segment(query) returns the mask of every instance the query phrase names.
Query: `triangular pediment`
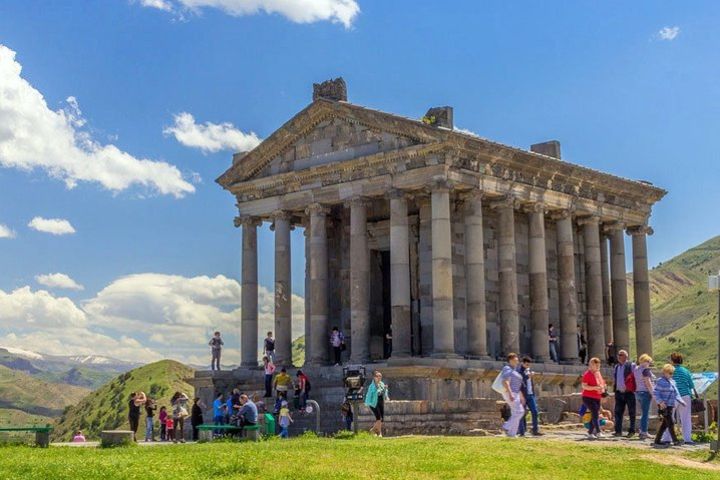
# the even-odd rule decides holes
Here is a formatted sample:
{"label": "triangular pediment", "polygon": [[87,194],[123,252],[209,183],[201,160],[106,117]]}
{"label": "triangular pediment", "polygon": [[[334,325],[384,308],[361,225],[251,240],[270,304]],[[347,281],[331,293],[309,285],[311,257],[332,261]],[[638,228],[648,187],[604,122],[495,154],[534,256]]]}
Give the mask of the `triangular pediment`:
{"label": "triangular pediment", "polygon": [[234,183],[248,181],[294,171],[299,171],[326,164],[345,161],[360,157],[401,149],[415,145],[438,142],[441,138],[440,132],[432,128],[428,128],[416,121],[341,102],[332,102],[321,99],[314,102],[281,127],[253,150],[244,155],[236,155],[232,167],[216,181],[227,188]]}

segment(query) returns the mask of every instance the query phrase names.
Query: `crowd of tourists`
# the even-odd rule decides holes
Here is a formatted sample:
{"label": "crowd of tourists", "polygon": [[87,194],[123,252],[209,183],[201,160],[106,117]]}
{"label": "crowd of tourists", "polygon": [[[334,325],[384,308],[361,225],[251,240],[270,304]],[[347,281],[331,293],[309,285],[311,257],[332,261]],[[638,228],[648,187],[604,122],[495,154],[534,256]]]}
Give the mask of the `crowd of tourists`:
{"label": "crowd of tourists", "polygon": [[192,440],[198,440],[198,431],[197,427],[203,423],[203,411],[205,406],[199,398],[195,397],[191,407],[189,398],[184,392],[176,391],[171,398],[169,407],[164,405],[158,405],[156,400],[141,391],[131,393],[128,405],[129,409],[128,418],[130,429],[133,433],[133,440],[137,442],[137,433],[139,426],[143,409],[145,413],[145,442],[164,441],[178,443],[185,443],[185,420],[189,418],[192,429]]}
{"label": "crowd of tourists", "polygon": [[[655,446],[693,444],[692,433],[691,407],[694,389],[691,373],[684,367],[682,354],[675,352],[670,357],[671,363],[664,364],[657,375],[653,371],[653,359],[647,354],[641,354],[635,363],[630,360],[627,351],[621,349],[612,360],[612,375],[608,383],[601,373],[601,360],[596,357],[590,358],[581,383],[582,406],[578,413],[587,431],[587,437],[593,440],[601,438],[607,434],[602,431],[612,431],[612,436],[632,438],[637,435],[640,440],[650,439],[649,428],[651,402],[656,402],[660,423],[653,440]],[[542,435],[538,426],[538,413],[530,357],[524,357],[521,361],[516,353],[509,353],[506,363],[492,387],[502,395],[505,402],[503,428],[508,437],[524,436],[526,432],[525,417],[530,414],[532,435]],[[613,413],[602,406],[612,394],[614,401]],[[676,436],[675,427],[679,420],[682,436]],[[628,420],[625,435],[623,431],[626,412]],[[638,404],[640,412],[639,426],[636,421]]]}

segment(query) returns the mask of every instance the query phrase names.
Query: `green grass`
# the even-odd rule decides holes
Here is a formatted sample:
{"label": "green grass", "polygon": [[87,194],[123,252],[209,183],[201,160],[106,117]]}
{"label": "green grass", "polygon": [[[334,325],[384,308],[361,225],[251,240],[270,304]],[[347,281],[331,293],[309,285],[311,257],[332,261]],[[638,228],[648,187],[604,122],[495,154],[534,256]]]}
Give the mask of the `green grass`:
{"label": "green grass", "polygon": [[88,478],[119,479],[176,479],[291,478],[295,480],[312,479],[461,479],[472,478],[495,479],[595,479],[607,477],[657,480],[667,478],[681,478],[685,480],[718,478],[720,471],[702,470],[702,458],[681,457],[687,463],[681,467],[673,465],[673,461],[682,454],[678,452],[657,452],[649,449],[602,446],[601,442],[594,443],[516,440],[499,438],[437,437],[410,437],[378,439],[365,436],[352,440],[305,438],[266,441],[258,443],[211,443],[188,445],[175,445],[140,448],[108,449],[55,447],[46,450],[26,447],[0,447],[0,479],[65,479]]}

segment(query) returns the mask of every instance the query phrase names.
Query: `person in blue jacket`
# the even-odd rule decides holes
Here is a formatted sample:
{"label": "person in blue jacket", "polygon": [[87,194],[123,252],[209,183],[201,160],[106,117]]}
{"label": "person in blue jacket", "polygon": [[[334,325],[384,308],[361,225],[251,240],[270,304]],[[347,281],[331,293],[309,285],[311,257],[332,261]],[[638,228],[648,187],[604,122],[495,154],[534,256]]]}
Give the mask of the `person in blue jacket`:
{"label": "person in blue jacket", "polygon": [[378,371],[374,371],[373,378],[368,387],[364,402],[370,409],[374,413],[376,420],[373,427],[369,430],[382,438],[382,426],[384,419],[384,402],[389,400],[388,389],[387,385],[382,380],[382,374]]}

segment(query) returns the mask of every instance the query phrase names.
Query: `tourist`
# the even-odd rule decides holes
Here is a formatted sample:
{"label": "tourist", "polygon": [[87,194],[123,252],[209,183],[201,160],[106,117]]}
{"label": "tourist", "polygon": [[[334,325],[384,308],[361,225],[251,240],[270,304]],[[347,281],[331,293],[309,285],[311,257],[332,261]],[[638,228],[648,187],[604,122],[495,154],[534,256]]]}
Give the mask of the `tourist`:
{"label": "tourist", "polygon": [[157,408],[155,401],[151,398],[147,398],[147,401],[145,402],[146,422],[145,438],[145,442],[155,441],[154,434],[154,415]]}
{"label": "tourist", "polygon": [[238,425],[242,431],[245,426],[256,425],[258,420],[258,411],[256,406],[245,393],[240,396],[240,404],[234,407],[236,408],[238,420]]}
{"label": "tourist", "polygon": [[[233,413],[233,400],[234,392],[240,393],[236,389],[229,392],[227,399],[225,403],[224,412],[224,420],[225,424],[230,424],[230,418]],[[238,397],[239,399],[239,394]]]}
{"label": "tourist", "polygon": [[503,386],[503,390],[502,395],[510,411],[510,418],[504,423],[503,428],[506,432],[507,436],[512,438],[516,437],[520,422],[525,413],[521,391],[523,381],[523,377],[517,370],[519,362],[517,354],[511,352],[507,357],[508,364],[503,367],[500,374]]}
{"label": "tourist", "polygon": [[289,434],[288,429],[293,420],[290,414],[287,401],[282,401],[279,416],[280,438],[288,438]]}
{"label": "tourist", "polygon": [[339,330],[337,326],[333,326],[330,336],[330,344],[333,350],[335,366],[338,366],[342,364],[341,358],[342,352],[345,347],[345,341],[343,333]]}
{"label": "tourist", "polygon": [[382,380],[382,374],[378,371],[374,371],[373,378],[368,387],[364,401],[365,405],[368,406],[375,416],[376,421],[370,429],[370,432],[375,433],[377,436],[382,437],[382,428],[384,420],[384,402],[389,400],[389,394],[387,385]]}
{"label": "tourist", "polygon": [[175,441],[174,437],[175,437],[174,429],[175,423],[172,416],[170,414],[166,419],[166,437],[167,441],[173,440],[174,443]]}
{"label": "tourist", "polygon": [[614,437],[622,437],[623,418],[626,407],[628,412],[629,424],[627,438],[631,438],[635,435],[636,409],[636,402],[635,393],[636,387],[634,371],[636,366],[628,360],[628,352],[624,350],[620,350],[617,356],[618,362],[613,369],[613,377],[615,406],[614,410],[615,422],[615,430]]}
{"label": "tourist", "polygon": [[275,341],[272,332],[268,330],[267,336],[264,340],[263,355],[268,356],[271,360],[274,365],[276,363],[275,354]]}
{"label": "tourist", "polygon": [[548,327],[549,351],[550,357],[553,362],[557,363],[559,362],[558,351],[558,338],[553,324],[551,323]]}
{"label": "tourist", "polygon": [[649,438],[648,428],[649,426],[649,413],[652,400],[653,384],[654,376],[650,368],[650,366],[653,360],[648,354],[644,353],[639,357],[637,366],[634,371],[636,390],[636,399],[639,401],[641,412],[639,431],[639,438],[642,440]]}
{"label": "tourist", "polygon": [[265,393],[265,397],[272,397],[272,381],[274,372],[276,368],[269,356],[263,356],[264,376]]}
{"label": "tourist", "polygon": [[341,416],[344,422],[346,430],[352,431],[353,417],[353,413],[352,406],[350,402],[346,400],[341,406]]}
{"label": "tourist", "polygon": [[384,336],[383,353],[385,359],[389,358],[392,354],[392,330],[388,330]]}
{"label": "tourist", "polygon": [[273,381],[273,386],[276,393],[276,401],[274,411],[275,414],[279,413],[280,403],[283,399],[287,399],[288,392],[292,387],[292,378],[288,375],[285,367],[282,367],[280,373],[276,375]]}
{"label": "tourist", "polygon": [[176,391],[171,399],[171,403],[173,407],[172,416],[174,424],[174,432],[175,434],[173,439],[174,443],[180,442],[181,443],[185,443],[184,432],[184,421],[189,415],[187,408],[187,403],[189,400],[188,396],[184,393]]}
{"label": "tourist", "polygon": [[[530,368],[532,360],[527,356],[523,357],[521,365],[518,367],[518,371],[522,376],[523,381],[521,387],[521,392],[525,402],[525,408],[530,411],[532,422],[532,435],[537,436],[543,435],[539,432],[538,419],[538,411],[535,396],[535,392],[532,377],[536,374]],[[523,413],[518,429],[519,435],[524,436],[526,432],[526,415]]]}
{"label": "tourist", "polygon": [[210,339],[209,344],[211,347],[211,370],[214,371],[216,370],[221,371],[220,365],[221,353],[222,347],[224,344],[219,331],[215,331],[214,336]]}
{"label": "tourist", "polygon": [[662,421],[655,437],[654,445],[667,445],[670,443],[662,440],[663,434],[667,431],[674,445],[680,445],[674,429],[673,411],[677,403],[681,405],[685,403],[680,394],[673,379],[675,368],[672,364],[667,364],[663,366],[661,377],[657,381],[654,390],[654,396],[658,406],[658,413]]}
{"label": "tourist", "polygon": [[594,357],[589,360],[588,368],[582,377],[582,397],[583,403],[591,413],[590,426],[588,433],[589,439],[596,439],[601,437],[599,418],[600,406],[603,395],[607,395],[605,382],[600,372],[601,361],[596,357]]}
{"label": "tourist", "polygon": [[580,359],[581,364],[585,365],[587,356],[587,343],[582,333],[578,331],[577,335],[578,345],[578,351]]}
{"label": "tourist", "polygon": [[195,396],[191,410],[192,441],[197,441],[199,437],[199,433],[198,426],[203,424],[203,415],[202,411],[205,406],[199,398]]}
{"label": "tourist", "polygon": [[[218,392],[214,400],[212,405],[213,411],[213,425],[219,426],[224,424],[224,409],[223,394],[222,392]],[[219,436],[222,430],[219,429],[214,430],[214,435]]]}
{"label": "tourist", "polygon": [[302,370],[298,370],[296,375],[297,377],[297,388],[299,400],[299,407],[302,413],[304,412],[309,395],[311,385],[308,377]]}
{"label": "tourist", "polygon": [[82,431],[78,429],[75,433],[72,440],[73,443],[85,443],[86,439]]}
{"label": "tourist", "polygon": [[133,432],[133,441],[137,441],[136,437],[137,431],[139,427],[139,423],[141,412],[141,407],[146,400],[145,394],[142,392],[132,392],[130,396],[129,405],[129,410],[128,417],[130,430]]}
{"label": "tourist", "polygon": [[166,421],[168,417],[167,410],[165,406],[161,406],[159,412],[160,434],[160,440],[163,441],[169,440],[169,437],[167,435],[167,423]]}
{"label": "tourist", "polygon": [[[685,444],[694,445],[692,438],[692,424],[691,411],[692,397],[691,395],[694,390],[694,384],[691,373],[683,364],[684,359],[682,354],[678,352],[673,352],[670,357],[672,363],[675,368],[673,375],[673,379],[682,401],[677,404],[675,410],[675,419],[680,421],[683,440]],[[669,440],[669,433],[666,433],[663,439],[664,442]]]}
{"label": "tourist", "polygon": [[258,410],[258,414],[262,414],[266,413],[266,406],[264,401],[257,393],[253,395],[252,400],[255,404]]}

